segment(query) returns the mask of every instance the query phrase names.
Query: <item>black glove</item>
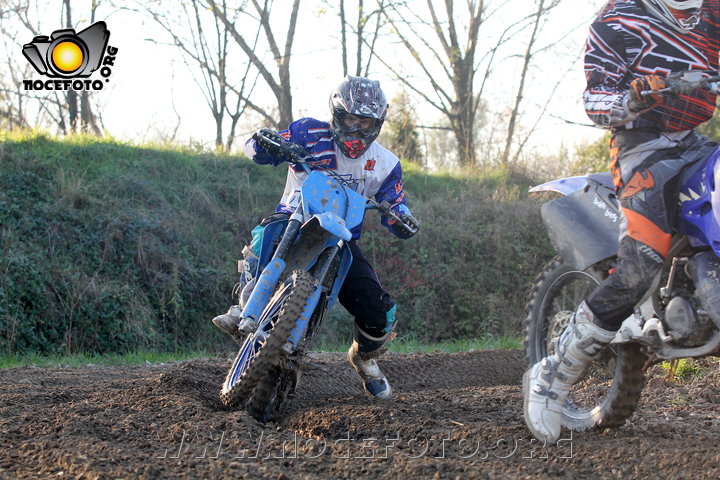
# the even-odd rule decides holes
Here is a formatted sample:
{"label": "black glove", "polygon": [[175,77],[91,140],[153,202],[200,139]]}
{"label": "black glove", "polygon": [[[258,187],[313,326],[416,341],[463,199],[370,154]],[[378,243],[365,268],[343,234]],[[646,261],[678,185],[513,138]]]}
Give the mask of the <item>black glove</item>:
{"label": "black glove", "polygon": [[293,143],[288,143],[286,150],[282,152],[287,158],[290,163],[295,163],[304,159],[308,154],[303,147],[297,144]]}
{"label": "black glove", "polygon": [[286,141],[280,134],[273,130],[266,128],[261,128],[254,133],[252,137],[261,148],[269,155],[274,156],[278,156],[282,154],[283,150],[281,146]]}
{"label": "black glove", "polygon": [[403,237],[408,238],[413,236],[418,231],[420,226],[420,222],[414,217],[410,214],[400,214],[400,221],[403,223],[397,222],[392,226],[398,234]]}
{"label": "black glove", "polygon": [[631,81],[629,92],[628,108],[631,112],[638,113],[656,107],[662,104],[664,100],[663,94],[653,94],[645,96],[640,95],[642,91],[651,90],[658,90],[666,87],[665,79],[656,75],[648,75]]}

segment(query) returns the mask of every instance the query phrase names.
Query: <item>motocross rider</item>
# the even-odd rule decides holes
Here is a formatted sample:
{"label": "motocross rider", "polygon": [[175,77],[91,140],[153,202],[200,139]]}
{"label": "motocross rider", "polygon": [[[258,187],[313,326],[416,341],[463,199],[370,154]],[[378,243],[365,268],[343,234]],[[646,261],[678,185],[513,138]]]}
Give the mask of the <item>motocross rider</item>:
{"label": "motocross rider", "polygon": [[[274,143],[292,142],[303,147],[313,157],[306,160],[312,170],[331,169],[340,175],[362,195],[375,198],[378,202],[388,202],[404,224],[384,215],[381,221],[392,233],[403,239],[410,238],[418,229],[419,223],[412,215],[407,205],[403,188],[401,164],[397,156],[375,141],[380,132],[386,116],[388,104],[378,81],[348,75],[331,93],[329,101],[332,118],[330,123],[306,117],[292,122],[286,130],[276,132],[266,129],[259,130],[245,143],[245,154],[257,164],[277,166],[288,160]],[[392,391],[390,384],[378,366],[376,358],[385,351],[394,334],[396,304],[381,285],[372,265],[357,243],[362,224],[352,230],[353,238],[347,244],[353,256],[353,260],[339,294],[339,301],[355,319],[353,343],[348,352],[348,361],[360,376],[365,391],[372,396],[383,399],[390,398]],[[234,336],[253,331],[255,326],[251,320],[241,320],[242,305],[253,287],[263,229],[274,222],[286,222],[298,206],[300,187],[307,175],[301,166],[289,165],[285,189],[276,211],[253,230],[251,246],[245,246],[241,287],[245,284],[239,305],[232,305],[227,313],[213,318],[213,324]]]}
{"label": "motocross rider", "polygon": [[[694,132],[694,128],[712,117],[715,109],[717,92],[690,88],[674,72],[693,70],[717,70],[720,41],[720,0],[610,0],[591,26],[586,46],[584,67],[587,81],[584,99],[587,114],[597,125],[611,129],[611,171],[622,213],[621,233],[615,269],[578,307],[566,329],[557,341],[555,352],[530,368],[523,377],[524,415],[526,423],[535,437],[550,444],[556,443],[560,434],[563,403],[572,385],[578,380],[587,364],[613,339],[621,324],[631,314],[661,268],[669,252],[682,168],[708,154],[715,144]],[[668,94],[640,95],[641,91],[662,89],[667,86],[674,89]]]}

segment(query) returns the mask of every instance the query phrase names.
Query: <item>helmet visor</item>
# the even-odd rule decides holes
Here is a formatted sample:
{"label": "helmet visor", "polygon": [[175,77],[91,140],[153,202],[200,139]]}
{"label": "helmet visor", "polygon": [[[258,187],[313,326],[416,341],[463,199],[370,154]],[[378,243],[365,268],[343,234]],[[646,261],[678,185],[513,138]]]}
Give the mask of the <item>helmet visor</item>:
{"label": "helmet visor", "polygon": [[342,134],[362,138],[369,138],[377,135],[382,124],[382,121],[371,117],[364,117],[346,113],[344,113],[337,123],[336,127]]}

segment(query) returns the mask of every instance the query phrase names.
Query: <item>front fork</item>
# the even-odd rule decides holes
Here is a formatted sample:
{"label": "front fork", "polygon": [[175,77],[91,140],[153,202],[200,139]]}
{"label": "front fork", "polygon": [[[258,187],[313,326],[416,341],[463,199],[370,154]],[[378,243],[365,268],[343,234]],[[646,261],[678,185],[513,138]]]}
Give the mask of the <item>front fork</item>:
{"label": "front fork", "polygon": [[[315,280],[315,290],[309,298],[307,302],[306,307],[301,315],[298,319],[295,326],[289,336],[288,341],[284,347],[285,353],[292,354],[297,350],[308,329],[309,323],[319,303],[322,292],[328,293],[327,289],[324,285],[325,279],[342,247],[345,241],[341,240],[324,254],[321,262],[317,264],[314,276]],[[313,325],[314,330],[320,325]]]}
{"label": "front fork", "polygon": [[257,279],[256,284],[243,309],[241,316],[241,322],[250,319],[254,322],[257,322],[272,295],[275,291],[281,276],[286,266],[284,258],[290,247],[294,244],[302,222],[302,208],[299,206],[289,219],[288,225],[272,258]]}
{"label": "front fork", "polygon": [[[255,321],[259,319],[276,288],[287,265],[284,259],[290,249],[295,243],[303,220],[302,205],[299,205],[288,221],[288,225],[270,261],[259,276],[254,289],[246,303],[241,316],[243,321],[249,318]],[[316,267],[315,272],[315,289],[306,303],[306,307],[296,323],[283,349],[290,354],[296,351],[307,330],[309,322],[323,292],[323,283],[336,257],[344,245],[344,241],[340,240],[337,244],[333,246]]]}

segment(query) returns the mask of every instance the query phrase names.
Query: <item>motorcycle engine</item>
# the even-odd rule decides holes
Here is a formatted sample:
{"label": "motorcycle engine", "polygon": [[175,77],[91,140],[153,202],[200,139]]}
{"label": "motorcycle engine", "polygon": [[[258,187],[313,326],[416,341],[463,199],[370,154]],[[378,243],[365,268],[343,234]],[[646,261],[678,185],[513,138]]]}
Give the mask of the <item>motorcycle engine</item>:
{"label": "motorcycle engine", "polygon": [[669,333],[678,344],[688,347],[697,346],[703,344],[707,339],[711,331],[715,328],[713,322],[707,314],[698,311],[691,301],[684,297],[679,295],[673,297],[668,303],[665,311],[664,322],[669,331]]}

